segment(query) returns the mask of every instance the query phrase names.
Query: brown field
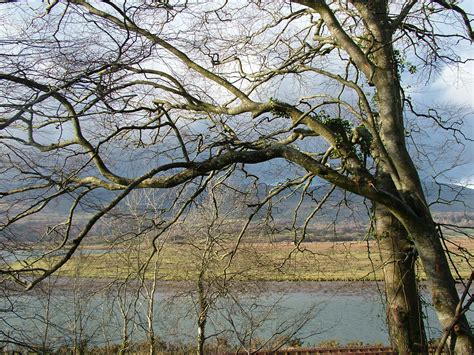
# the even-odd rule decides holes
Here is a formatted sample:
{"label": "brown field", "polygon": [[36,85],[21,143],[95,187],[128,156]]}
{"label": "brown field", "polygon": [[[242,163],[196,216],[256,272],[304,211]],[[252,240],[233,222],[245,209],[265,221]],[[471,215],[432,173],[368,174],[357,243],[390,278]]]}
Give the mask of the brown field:
{"label": "brown field", "polygon": [[[224,246],[214,246],[212,252],[206,254],[205,278],[209,279],[214,278],[224,278],[238,280],[273,281],[362,281],[381,280],[383,276],[383,268],[374,242],[320,242],[302,243],[299,249],[289,243],[242,243],[232,259],[230,259],[234,245],[229,243]],[[71,277],[76,276],[94,278],[118,278],[135,277],[144,263],[149,257],[150,251],[143,247],[125,248],[118,251],[112,250],[97,254],[97,247],[83,249],[82,255],[75,257],[61,269],[61,276]],[[158,269],[157,276],[159,280],[177,281],[196,280],[202,265],[203,245],[177,244],[170,243],[165,245],[158,255],[154,256],[145,273],[147,279],[152,277],[153,265],[157,262]],[[462,278],[468,277],[472,269],[469,264],[469,252],[474,250],[474,241],[467,238],[450,239],[449,247],[454,264]],[[417,267],[419,278],[424,279],[423,267],[418,262]],[[89,254],[88,250],[95,250],[94,254]],[[54,261],[50,260],[42,263]]]}

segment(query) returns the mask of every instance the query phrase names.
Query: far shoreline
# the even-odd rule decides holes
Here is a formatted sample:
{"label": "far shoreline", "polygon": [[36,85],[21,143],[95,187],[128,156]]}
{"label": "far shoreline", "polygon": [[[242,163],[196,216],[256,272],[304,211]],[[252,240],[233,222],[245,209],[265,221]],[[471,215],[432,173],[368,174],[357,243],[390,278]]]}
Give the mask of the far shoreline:
{"label": "far shoreline", "polygon": [[[362,280],[356,281],[301,281],[297,280],[293,281],[286,280],[282,281],[267,281],[257,280],[255,281],[235,281],[228,285],[231,293],[254,294],[270,294],[274,293],[283,295],[287,294],[304,293],[313,293],[319,296],[327,295],[329,297],[336,296],[372,296],[378,293],[383,297],[384,289],[384,281],[366,281]],[[34,293],[37,288],[41,289],[54,288],[54,290],[65,292],[74,292],[75,288],[83,289],[89,289],[91,293],[99,293],[111,288],[119,286],[123,284],[124,280],[119,281],[105,278],[84,278],[58,277],[41,283],[30,291],[23,294]],[[195,292],[196,286],[196,281],[186,281],[156,280],[156,294],[165,296]],[[129,280],[128,283],[133,290],[139,287],[139,280]],[[22,288],[12,283],[10,287],[20,293],[26,292]],[[421,289],[426,289],[426,282],[420,282]],[[462,292],[462,286],[461,284],[458,291]],[[146,282],[151,283],[148,279]]]}

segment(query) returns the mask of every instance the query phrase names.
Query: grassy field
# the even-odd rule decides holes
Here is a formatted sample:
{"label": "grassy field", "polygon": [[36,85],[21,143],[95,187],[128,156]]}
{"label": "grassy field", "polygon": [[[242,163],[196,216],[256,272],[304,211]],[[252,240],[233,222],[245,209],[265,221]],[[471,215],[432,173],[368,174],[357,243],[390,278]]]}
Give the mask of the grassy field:
{"label": "grassy field", "polygon": [[[225,278],[238,280],[293,281],[336,281],[381,280],[383,276],[383,266],[379,258],[375,243],[359,242],[313,242],[301,244],[300,250],[296,250],[294,245],[286,243],[242,243],[229,264],[230,252],[233,246],[229,243],[224,246],[216,247],[206,256],[206,278]],[[140,267],[148,259],[150,251],[143,247],[138,248],[100,253],[88,253],[98,247],[86,247],[81,256],[76,256],[61,269],[61,275],[68,277],[76,276],[92,278],[118,278],[135,277]],[[158,266],[157,278],[161,280],[180,281],[197,279],[202,265],[203,250],[197,245],[168,243],[164,246],[160,253],[151,260],[150,266],[146,272],[146,278],[151,279],[155,260]],[[460,256],[453,255],[454,264],[464,279],[472,272],[467,261]],[[456,244],[469,251],[474,250],[474,241],[467,239],[455,239]],[[418,263],[419,279],[424,279],[422,267]],[[459,248],[452,245],[452,250],[458,252]]]}

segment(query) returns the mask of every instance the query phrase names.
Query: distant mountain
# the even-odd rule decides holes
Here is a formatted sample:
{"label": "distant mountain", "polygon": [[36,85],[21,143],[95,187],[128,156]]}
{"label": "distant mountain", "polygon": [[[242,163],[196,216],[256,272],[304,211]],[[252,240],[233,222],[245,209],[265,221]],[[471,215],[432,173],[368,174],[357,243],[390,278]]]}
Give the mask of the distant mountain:
{"label": "distant mountain", "polygon": [[432,181],[424,181],[423,185],[426,197],[432,211],[437,212],[467,212],[474,213],[474,189],[447,183],[436,183]]}
{"label": "distant mountain", "polygon": [[[366,231],[372,203],[359,196],[337,189],[331,192],[331,184],[321,183],[305,188],[285,189],[268,200],[267,196],[279,189],[278,185],[236,186],[218,191],[218,200],[224,215],[232,221],[229,225],[229,230],[238,229],[242,226],[241,221],[253,213],[262,202],[267,201],[254,218],[254,221],[271,217],[271,223],[283,230],[297,226],[301,227],[309,218],[308,231],[318,238],[328,235],[352,235]],[[474,224],[474,190],[451,184],[438,184],[426,180],[424,187],[428,202],[437,219],[447,223]],[[168,190],[155,190],[147,195],[133,194],[122,202],[113,212],[123,215],[123,222],[132,217],[127,203],[136,209],[135,215],[151,215],[157,211],[161,213],[160,218],[169,218],[193,193],[193,188],[183,192],[180,187]],[[0,231],[0,239],[4,240],[18,238],[24,240],[37,240],[38,236],[46,230],[48,225],[64,221],[68,214],[73,201],[71,197],[64,197],[48,205],[41,214],[34,215],[8,230]],[[83,226],[90,216],[108,204],[119,192],[113,192],[102,189],[98,189],[83,201],[74,218],[76,228]],[[211,202],[209,191],[204,191],[188,209],[191,214],[195,211],[202,213],[208,210]],[[324,201],[322,208],[317,207]]]}
{"label": "distant mountain", "polygon": [[[432,181],[423,181],[423,187],[428,204],[433,212],[461,212],[474,213],[474,189],[446,183],[439,184]],[[328,205],[333,207],[343,205],[349,208],[361,208],[365,209],[371,205],[370,201],[366,201],[361,197],[352,193],[348,193],[340,189],[336,189],[328,200]],[[307,190],[305,199],[303,201],[303,205],[307,204],[306,208],[314,208],[318,201],[322,200],[331,187],[328,183],[323,185],[312,187]],[[283,199],[279,203],[286,208],[297,205],[301,197],[302,190],[300,189],[298,193],[288,195]],[[277,187],[275,186],[267,186],[265,190],[269,191]]]}

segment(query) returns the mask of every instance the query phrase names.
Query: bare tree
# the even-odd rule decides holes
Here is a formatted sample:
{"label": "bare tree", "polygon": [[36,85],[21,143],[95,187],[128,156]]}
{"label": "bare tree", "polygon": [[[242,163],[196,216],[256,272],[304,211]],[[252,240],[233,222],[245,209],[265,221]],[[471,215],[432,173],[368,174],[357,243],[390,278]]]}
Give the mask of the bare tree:
{"label": "bare tree", "polygon": [[[381,205],[402,225],[418,253],[429,282],[435,308],[442,326],[447,329],[456,318],[457,329],[450,339],[458,352],[470,353],[473,349],[473,336],[465,316],[456,316],[459,299],[443,246],[406,141],[404,108],[419,114],[403,92],[400,70],[405,52],[417,59],[417,65],[428,73],[440,62],[457,62],[453,44],[473,40],[469,15],[455,1],[333,1],[313,0],[266,2],[261,1],[196,3],[166,2],[133,4],[104,1],[99,5],[83,0],[52,2],[39,17],[24,9],[30,28],[12,31],[13,25],[5,27],[9,37],[1,49],[1,141],[3,153],[2,198],[8,205],[2,209],[4,229],[10,229],[36,215],[46,212],[54,200],[69,201],[70,213],[63,224],[77,226],[78,231],[69,227],[49,242],[47,255],[64,248],[65,252],[52,267],[44,268],[33,262],[21,268],[2,271],[29,289],[50,275],[68,261],[99,220],[117,206],[135,188],[170,188],[185,184],[197,197],[206,181],[226,169],[249,171],[247,166],[277,160],[286,160],[285,174],[312,175]],[[103,189],[115,192],[105,204],[90,206],[92,192]],[[446,125],[431,110],[423,116],[460,135],[458,128]],[[76,221],[78,206],[92,213],[81,226]],[[434,24],[455,21],[463,30],[440,28]],[[381,184],[381,174],[390,182]],[[283,90],[293,84],[294,90]],[[393,248],[391,256],[400,252]]]}
{"label": "bare tree", "polygon": [[[185,256],[191,264],[196,275],[191,276],[196,286],[181,295],[185,297],[190,296],[194,307],[196,326],[196,353],[205,355],[205,345],[208,340],[216,337],[224,332],[220,329],[214,329],[210,334],[207,326],[212,320],[211,313],[215,315],[218,302],[233,292],[233,280],[242,270],[228,272],[229,265],[226,260],[226,255],[238,252],[239,246],[231,242],[235,237],[232,229],[228,225],[233,221],[242,219],[247,213],[247,207],[244,201],[246,194],[240,194],[226,190],[225,185],[231,185],[227,180],[230,175],[225,175],[206,190],[206,195],[199,200],[194,202],[195,206],[189,212],[177,227],[183,236],[182,242],[189,246],[190,254]],[[231,200],[232,203],[225,202]]]}
{"label": "bare tree", "polygon": [[[159,274],[161,263],[161,252],[167,240],[153,240],[153,235],[150,231],[156,231],[156,229],[162,222],[162,212],[158,209],[162,204],[159,198],[150,193],[141,191],[132,195],[127,199],[126,208],[130,211],[127,219],[128,229],[134,234],[128,238],[131,242],[129,252],[135,255],[135,259],[136,274],[131,276],[138,284],[138,294],[135,296],[142,299],[144,304],[144,314],[146,321],[146,327],[145,331],[147,340],[148,352],[151,355],[155,354],[158,343],[158,337],[155,331],[156,313],[156,301],[158,288]],[[140,320],[137,325],[140,326]]]}

